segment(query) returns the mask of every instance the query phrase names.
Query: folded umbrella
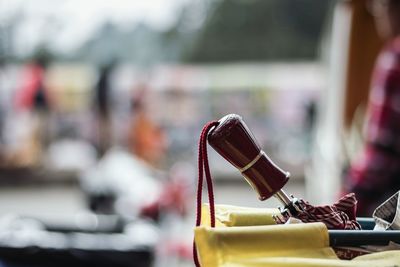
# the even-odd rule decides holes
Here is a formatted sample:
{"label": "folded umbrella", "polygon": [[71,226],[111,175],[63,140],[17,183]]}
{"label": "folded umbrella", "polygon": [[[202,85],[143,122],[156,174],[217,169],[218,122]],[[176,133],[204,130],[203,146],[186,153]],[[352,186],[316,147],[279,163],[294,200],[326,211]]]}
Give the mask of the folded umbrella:
{"label": "folded umbrella", "polygon": [[290,217],[294,217],[299,219],[304,222],[322,222],[330,229],[340,229],[353,230],[362,229],[356,220],[356,200],[354,194],[350,194],[344,197],[337,203],[327,206],[320,206],[316,207],[301,199],[296,198],[288,194],[282,189],[288,181],[290,176],[289,172],[285,172],[274,163],[272,161],[260,147],[254,136],[240,116],[233,114],[229,114],[221,119],[210,128],[207,136],[208,142],[216,151],[238,169],[246,180],[259,195],[259,199],[263,201],[273,196],[277,198],[284,206],[281,213],[282,216],[277,217],[277,222],[284,222]]}
{"label": "folded umbrella", "polygon": [[[198,254],[198,248],[202,261],[206,260],[210,257],[203,255],[214,255],[221,248],[227,249],[235,244],[249,244],[249,251],[254,251],[260,256],[265,253],[265,248],[254,241],[254,237],[262,237],[254,232],[256,225],[269,225],[285,221],[290,217],[295,217],[304,222],[311,222],[311,224],[302,224],[297,226],[300,233],[306,228],[316,222],[328,229],[340,229],[338,230],[329,230],[327,235],[320,231],[312,231],[329,237],[329,246],[386,245],[389,241],[400,242],[400,233],[396,232],[382,234],[378,232],[368,231],[359,231],[361,228],[355,217],[357,203],[354,194],[348,194],[333,205],[325,206],[313,206],[307,202],[289,195],[282,189],[289,179],[290,174],[276,166],[260,147],[240,116],[232,114],[224,117],[220,120],[207,123],[204,127],[200,136],[198,166],[199,164],[199,176],[197,188],[197,212],[195,233],[194,258],[196,266],[200,266]],[[215,206],[212,182],[207,153],[207,140],[214,149],[238,169],[253,188],[258,193],[260,200],[265,200],[273,196],[280,200],[285,207],[281,209],[254,209],[226,206]],[[240,226],[237,230],[233,229],[220,232],[223,237],[229,237],[229,233],[245,231],[247,225],[252,229],[250,235],[237,236],[231,237],[226,245],[221,244],[222,237],[216,237],[216,241],[212,239],[213,233],[220,233],[217,229],[221,226],[235,227]],[[202,206],[202,190],[204,175],[207,183],[209,205]],[[321,264],[311,260],[307,266],[343,266],[343,262],[325,262]],[[281,242],[289,225],[285,225],[277,236]],[[246,251],[240,249],[233,253],[222,251],[222,255],[238,256],[238,251]],[[275,266],[305,266],[307,265],[292,263],[294,264]],[[293,239],[303,242],[303,238],[288,235]],[[396,261],[399,256],[397,252],[389,262]],[[363,266],[361,262],[347,265],[345,266]],[[212,226],[205,230],[204,225]],[[270,238],[261,238],[260,240],[270,240]],[[262,260],[254,255],[253,259]],[[251,266],[247,264],[234,266]],[[282,250],[283,256],[288,254]],[[266,228],[264,230],[281,228]],[[287,261],[285,256],[282,263]],[[263,263],[262,266],[271,266]],[[345,256],[341,258],[354,258]],[[226,266],[218,264],[214,266]],[[211,247],[218,244],[216,248]],[[315,255],[309,257],[320,257]],[[293,259],[296,262],[299,258]]]}
{"label": "folded umbrella", "polygon": [[[355,216],[356,210],[357,201],[353,192],[341,198],[337,203],[332,205],[320,206],[314,206],[305,201],[300,199],[298,204],[301,208],[301,212],[294,216],[304,222],[322,222],[330,229],[358,230],[362,228],[357,221]],[[285,222],[288,218],[287,216],[279,219],[283,221],[281,222]]]}

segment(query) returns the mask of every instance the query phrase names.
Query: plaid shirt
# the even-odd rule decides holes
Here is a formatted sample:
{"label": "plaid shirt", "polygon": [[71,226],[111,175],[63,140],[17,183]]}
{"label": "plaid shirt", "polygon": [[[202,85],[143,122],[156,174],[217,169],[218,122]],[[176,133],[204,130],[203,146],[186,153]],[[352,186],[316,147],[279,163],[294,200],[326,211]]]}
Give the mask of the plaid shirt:
{"label": "plaid shirt", "polygon": [[400,36],[386,45],[377,60],[373,75],[372,86],[369,97],[367,112],[365,134],[366,143],[361,155],[353,162],[349,174],[350,187],[348,191],[355,192],[359,201],[358,210],[358,215],[370,216],[375,208],[382,202],[400,189]]}

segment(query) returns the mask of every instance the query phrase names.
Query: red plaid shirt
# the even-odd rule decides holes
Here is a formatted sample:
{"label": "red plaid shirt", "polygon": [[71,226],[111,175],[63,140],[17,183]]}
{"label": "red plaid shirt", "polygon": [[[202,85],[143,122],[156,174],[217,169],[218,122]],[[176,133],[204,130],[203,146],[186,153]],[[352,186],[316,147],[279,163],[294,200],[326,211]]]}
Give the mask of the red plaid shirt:
{"label": "red plaid shirt", "polygon": [[400,36],[386,45],[379,56],[374,70],[372,84],[367,111],[367,118],[365,132],[366,144],[361,154],[352,164],[349,174],[350,187],[348,190],[355,193],[358,200],[358,215],[371,216],[374,209],[387,198],[400,189]]}

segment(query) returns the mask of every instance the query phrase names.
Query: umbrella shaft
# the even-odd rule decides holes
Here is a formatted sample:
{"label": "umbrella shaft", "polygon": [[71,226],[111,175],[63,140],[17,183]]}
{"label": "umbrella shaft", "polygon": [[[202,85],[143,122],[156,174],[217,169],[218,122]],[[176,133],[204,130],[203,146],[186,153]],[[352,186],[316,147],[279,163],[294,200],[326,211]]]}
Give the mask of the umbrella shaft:
{"label": "umbrella shaft", "polygon": [[282,202],[284,206],[284,210],[282,211],[282,215],[285,214],[291,216],[297,216],[298,213],[302,211],[302,208],[298,199],[293,197],[294,196],[288,196],[285,191],[281,190],[277,191],[274,195],[278,200]]}
{"label": "umbrella shaft", "polygon": [[365,245],[371,245],[382,246],[387,245],[391,241],[395,243],[400,243],[400,230],[381,231],[367,230],[329,230],[329,236],[330,246],[336,247],[337,246],[348,246],[353,247]]}
{"label": "umbrella shaft", "polygon": [[281,189],[282,190],[277,191],[274,195],[277,199],[283,203],[285,207],[290,205],[292,202],[292,198],[287,195],[286,192]]}

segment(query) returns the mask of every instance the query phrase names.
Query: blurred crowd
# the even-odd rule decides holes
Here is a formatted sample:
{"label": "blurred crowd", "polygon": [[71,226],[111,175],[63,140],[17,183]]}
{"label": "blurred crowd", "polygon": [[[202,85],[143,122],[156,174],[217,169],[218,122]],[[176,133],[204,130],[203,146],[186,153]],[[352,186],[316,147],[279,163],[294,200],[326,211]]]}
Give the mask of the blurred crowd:
{"label": "blurred crowd", "polygon": [[[148,92],[145,84],[141,85],[125,101],[129,109],[125,118],[125,132],[121,134],[119,143],[114,142],[113,120],[112,85],[111,79],[113,68],[112,62],[100,68],[97,83],[93,83],[93,88],[88,92],[74,92],[74,89],[83,90],[75,85],[80,82],[79,78],[71,74],[63,88],[56,88],[61,85],[56,82],[52,84],[52,78],[48,71],[49,57],[45,55],[40,55],[22,66],[16,81],[15,88],[8,96],[3,98],[1,117],[1,136],[2,144],[1,148],[2,165],[9,166],[26,166],[43,164],[44,154],[47,150],[54,151],[59,143],[54,145],[54,141],[67,140],[76,140],[86,141],[87,149],[91,146],[93,159],[101,158],[112,145],[126,145],[127,150],[153,166],[159,165],[166,150],[167,142],[167,137],[161,126],[151,118],[147,105],[146,96]],[[75,156],[79,157],[80,153],[78,151]],[[68,86],[75,87],[69,90]]]}

